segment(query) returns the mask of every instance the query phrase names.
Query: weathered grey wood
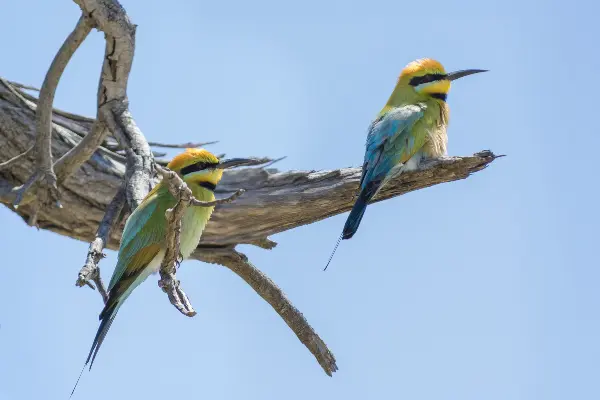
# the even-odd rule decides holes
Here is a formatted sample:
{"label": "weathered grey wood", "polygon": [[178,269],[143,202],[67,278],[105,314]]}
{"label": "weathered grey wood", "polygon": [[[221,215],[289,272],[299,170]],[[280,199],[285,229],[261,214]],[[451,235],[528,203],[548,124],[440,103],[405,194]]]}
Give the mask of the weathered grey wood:
{"label": "weathered grey wood", "polygon": [[[126,199],[130,209],[137,208],[152,186],[156,167],[149,144],[130,113],[127,95],[127,84],[135,50],[135,28],[118,0],[73,0],[81,7],[82,15],[75,30],[65,42],[49,69],[38,99],[26,95],[22,90],[25,86],[12,84],[0,77],[7,105],[4,131],[6,139],[28,139],[31,128],[28,114],[21,111],[37,114],[36,145],[0,163],[0,169],[8,175],[6,180],[0,176],[0,201],[8,203],[13,210],[16,204],[27,206],[18,210],[29,214],[29,224],[36,226],[39,210],[47,210],[47,219],[45,227],[75,237],[86,233],[87,226],[77,233],[78,226],[97,206],[103,208],[102,203],[94,204],[96,194],[87,177],[70,188],[64,181],[80,170],[86,173],[84,162],[92,167],[89,175],[98,173],[123,179],[118,193],[107,207],[95,237],[90,246],[85,266],[81,269],[76,284],[80,286],[94,280],[105,302],[111,297],[105,293],[98,266],[104,246],[116,245],[118,239],[110,238],[110,233],[121,230],[121,213]],[[53,109],[52,97],[60,76],[70,57],[93,25],[105,33],[105,54],[97,95],[97,119],[93,121]],[[337,370],[335,359],[323,341],[300,312],[287,298],[276,284],[249,262],[245,256],[235,251],[232,245],[213,252],[206,250],[201,255],[211,255],[210,261],[226,266],[243,279],[264,299],[270,304],[311,352],[329,376]],[[59,208],[47,207],[48,199],[59,199],[58,185],[67,193],[78,186],[87,190],[86,206],[71,209],[70,226],[61,225],[61,219],[69,219],[69,213],[53,214]],[[168,277],[172,284],[162,286],[173,304],[181,310],[181,299],[186,303],[187,315],[195,314],[175,276],[176,257],[172,257],[171,264],[161,266],[161,283]],[[36,158],[36,171],[19,187],[9,181],[20,179],[16,173],[32,153]],[[118,164],[124,157],[99,147],[102,142],[108,146],[107,129],[118,144],[109,148],[124,151],[127,164],[125,170]],[[41,186],[47,188],[25,198],[25,191],[41,178]],[[175,234],[171,244],[176,256],[179,239]],[[53,154],[58,149],[61,156],[57,163],[52,164]],[[180,218],[172,223],[172,230],[179,232]],[[73,191],[73,204],[84,193]],[[62,144],[53,139],[56,131],[62,139]],[[266,247],[270,242],[265,239],[257,242]],[[93,122],[92,126],[85,129],[84,123]],[[180,191],[185,192],[185,188],[180,184]],[[89,158],[98,153],[98,158]]]}
{"label": "weathered grey wood", "polygon": [[[226,197],[242,187],[246,192],[232,204],[218,205],[203,235],[199,248],[192,257],[199,260],[225,266],[242,278],[271,305],[313,355],[329,376],[337,370],[335,357],[301,313],[291,303],[279,287],[235,249],[236,244],[247,243],[269,249],[277,244],[267,238],[273,234],[317,221],[346,211],[351,208],[360,176],[360,168],[348,168],[330,171],[291,171],[285,172],[255,167],[236,170],[226,170],[217,190],[217,196]],[[99,224],[122,182],[125,171],[125,157],[107,149],[116,147],[107,138],[90,159],[60,185],[62,208],[46,207],[39,210],[37,221],[39,227],[73,238],[88,242],[93,241]],[[467,157],[450,157],[429,162],[418,171],[393,179],[374,201],[378,201],[437,184],[462,179],[485,168],[497,157],[489,150]],[[16,95],[0,81],[0,163],[22,153],[31,147],[35,139],[35,97]],[[52,153],[55,160],[71,149],[92,129],[93,120],[59,111],[53,113]],[[15,210],[11,203],[14,199],[11,190],[25,181],[35,169],[34,155],[31,151],[28,155],[0,170],[0,200],[27,221],[32,211],[27,204]],[[124,222],[123,219],[112,232],[106,248],[117,250]]]}
{"label": "weathered grey wood", "polygon": [[[201,247],[231,245],[249,243],[264,246],[265,241],[270,235],[326,218],[350,210],[360,175],[360,168],[348,168],[330,171],[294,171],[280,172],[274,169],[246,168],[226,172],[216,192],[224,197],[243,187],[247,192],[233,203],[217,206],[202,238]],[[38,218],[39,227],[84,241],[92,241],[105,209],[116,193],[125,170],[124,157],[101,147],[82,168],[66,180],[61,187],[63,209],[42,209]],[[431,162],[419,171],[405,174],[391,182],[374,201],[378,201],[437,184],[466,178],[471,174],[483,169],[497,157],[493,153],[486,151],[467,157],[449,157]],[[0,83],[0,162],[7,160],[27,150],[35,142],[35,115]],[[63,121],[84,133],[88,132],[92,124],[63,115],[54,125],[53,153],[55,158],[63,154],[81,140],[81,135],[59,125]],[[34,170],[33,154],[0,173],[0,200],[2,197],[2,187],[21,185]],[[107,247],[117,249],[121,231],[116,229]],[[26,205],[16,211],[23,217],[30,216]]]}

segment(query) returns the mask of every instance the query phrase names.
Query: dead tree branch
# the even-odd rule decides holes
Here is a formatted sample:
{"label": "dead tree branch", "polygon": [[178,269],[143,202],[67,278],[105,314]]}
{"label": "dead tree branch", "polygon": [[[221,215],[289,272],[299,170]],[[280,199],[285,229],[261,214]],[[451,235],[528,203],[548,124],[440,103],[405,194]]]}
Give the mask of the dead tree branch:
{"label": "dead tree branch", "polygon": [[[127,168],[118,168],[117,176],[124,177],[125,196],[131,209],[137,208],[153,184],[156,166],[149,145],[130,114],[127,96],[127,83],[135,49],[135,27],[130,21],[121,5],[115,0],[74,0],[81,8],[83,13],[77,28],[71,36],[71,46],[64,45],[63,56],[57,56],[49,71],[41,91],[37,106],[38,124],[36,139],[36,169],[20,188],[5,190],[10,187],[0,175],[0,201],[12,196],[19,203],[24,193],[39,179],[47,193],[38,191],[38,199],[25,211],[33,222],[37,222],[38,212],[42,212],[44,216],[58,213],[55,209],[36,207],[40,197],[44,205],[46,198],[58,199],[58,185],[68,186],[67,178],[76,171],[93,154],[116,158],[123,157],[97,147],[104,142],[108,129],[126,154]],[[98,91],[98,112],[96,120],[91,128],[84,126],[87,121],[62,114],[59,126],[52,115],[53,95],[60,76],[73,52],[91,29],[92,24],[105,33],[106,43],[105,56]],[[181,227],[181,215],[187,205],[198,206],[219,206],[228,200],[217,201],[207,204],[199,202],[192,196],[186,199],[184,185],[180,185],[178,194],[179,202],[167,217],[174,226],[169,255],[161,269],[161,282],[172,302],[187,315],[196,314],[175,277],[175,261],[179,254],[178,237]],[[98,263],[105,245],[116,247],[110,236],[123,203],[120,191],[113,198],[103,217],[89,250],[86,264],[79,276],[78,285],[84,285],[93,279],[106,302],[106,292],[100,278]],[[57,133],[66,135],[75,134],[80,139],[76,145],[69,147],[60,160],[60,182],[55,173],[52,161],[52,127],[58,128]],[[24,92],[3,81],[5,87],[12,96],[2,95],[4,101],[11,101],[14,96],[31,111],[34,102]],[[7,169],[18,165],[13,158],[2,165]],[[266,246],[275,244],[266,239],[252,241]],[[261,284],[268,290],[274,285],[269,279]],[[295,332],[314,354],[310,344],[302,339],[304,332]],[[300,315],[287,299],[283,298],[289,309]],[[98,204],[99,198],[91,198],[93,204]],[[307,324],[306,329],[319,338]],[[331,374],[332,368],[325,368],[326,373]],[[78,212],[74,207],[65,212]],[[26,154],[18,159],[25,161]],[[9,119],[14,120],[9,112]],[[69,195],[64,200],[71,200]]]}
{"label": "dead tree branch", "polygon": [[8,81],[11,85],[17,88],[21,89],[30,90],[38,92],[40,91],[40,89],[29,85],[22,84],[18,82],[12,81]]}
{"label": "dead tree branch", "polygon": [[77,170],[89,159],[102,143],[108,133],[108,131],[103,123],[98,121],[92,125],[92,128],[89,134],[85,135],[78,144],[62,156],[55,164],[54,168],[57,178],[57,182],[60,184]]}
{"label": "dead tree branch", "polygon": [[[269,239],[271,235],[348,211],[351,207],[360,177],[360,168],[350,168],[328,171],[297,171],[279,172],[273,169],[244,168],[225,171],[216,192],[227,196],[242,187],[246,192],[232,204],[217,205],[193,258],[226,266],[251,285],[256,292],[275,309],[320,362],[330,370],[326,348],[314,330],[304,326],[302,316],[272,281],[234,251],[236,244],[251,244],[266,249],[273,249],[277,244]],[[64,209],[48,208],[40,210],[38,225],[43,229],[88,242],[95,240],[98,227],[104,216],[106,210],[122,183],[125,172],[124,158],[101,146],[85,164],[61,185]],[[375,201],[379,201],[438,184],[467,178],[470,174],[483,170],[498,157],[488,150],[468,157],[448,157],[430,162],[417,171],[403,175],[391,181],[379,194]],[[7,160],[27,149],[35,139],[35,116],[27,106],[4,85],[0,85],[0,160]],[[31,211],[27,205],[15,210],[11,207],[10,193],[13,186],[25,181],[36,167],[31,157],[24,157],[22,162],[11,164],[9,168],[0,171],[0,200],[27,220]],[[80,134],[65,128],[55,131],[60,140],[52,141],[53,153],[64,154],[82,139]],[[118,250],[122,226],[115,226],[106,243],[106,248]],[[89,131],[93,124],[81,121],[85,118],[76,116],[72,120],[64,116],[66,123],[79,125],[81,129]]]}
{"label": "dead tree branch", "polygon": [[167,186],[170,193],[177,201],[174,207],[166,211],[167,226],[166,235],[166,249],[164,257],[160,267],[160,274],[161,278],[158,283],[159,287],[166,293],[172,305],[183,314],[189,317],[194,317],[196,313],[191,304],[188,297],[181,287],[180,281],[176,279],[176,269],[181,261],[180,246],[180,237],[182,226],[182,219],[188,206],[214,207],[219,204],[225,204],[233,201],[243,193],[243,189],[239,190],[229,197],[209,202],[200,201],[195,198],[192,192],[183,180],[174,172],[165,168],[157,167],[158,172],[162,175],[164,181]]}
{"label": "dead tree branch", "polygon": [[[156,166],[150,146],[131,115],[127,95],[127,84],[135,49],[135,28],[117,0],[73,0],[82,8],[83,16],[53,61],[37,99],[23,91],[24,85],[14,85],[0,77],[0,160],[9,160],[0,164],[0,201],[27,221],[62,235],[91,242],[84,268],[80,271],[78,285],[82,286],[91,280],[102,290],[98,264],[104,248],[118,249],[122,227],[118,222],[125,199],[132,210],[138,206],[156,181],[155,171],[164,171]],[[243,279],[272,306],[314,356],[329,376],[337,370],[335,359],[323,341],[275,283],[249,262],[246,256],[236,251],[235,245],[245,243],[272,250],[276,244],[268,236],[299,226],[312,223],[350,209],[360,177],[360,168],[349,168],[331,171],[309,172],[297,171],[279,172],[264,167],[225,171],[217,193],[236,193],[241,188],[246,193],[232,205],[226,199],[207,203],[198,201],[188,194],[189,189],[171,175],[164,174],[179,201],[167,216],[169,224],[176,228],[169,231],[170,254],[161,268],[161,281],[173,303],[187,315],[195,313],[174,275],[177,259],[181,216],[186,206],[215,206],[215,211],[192,258],[225,266]],[[55,90],[66,63],[93,26],[104,32],[106,40],[105,55],[97,94],[98,110],[95,120],[52,109]],[[467,157],[448,157],[430,162],[419,170],[393,179],[373,201],[378,201],[437,184],[462,179],[485,168],[497,157],[490,150]],[[57,199],[60,185],[63,208],[38,206]],[[173,148],[192,147],[199,144],[169,145],[153,143],[157,146]],[[52,153],[64,155],[53,165]],[[27,191],[35,185],[37,189],[37,198]],[[120,149],[125,152],[125,156],[114,153]],[[118,145],[108,139],[109,133]]]}
{"label": "dead tree branch", "polygon": [[149,145],[154,147],[171,148],[176,149],[195,148],[202,147],[218,143],[218,141],[212,141],[208,142],[197,142],[199,143],[190,142],[182,144],[171,144],[155,142],[149,142]]}
{"label": "dead tree branch", "polygon": [[295,308],[280,288],[267,276],[252,264],[245,255],[229,247],[206,252],[201,249],[196,250],[192,257],[205,262],[222,265],[230,269],[239,276],[268,302],[294,332],[302,343],[309,349],[323,369],[330,377],[338,369],[334,355],[314,330],[299,310]]}
{"label": "dead tree branch", "polygon": [[[54,171],[51,147],[52,131],[52,113],[54,96],[61,77],[67,64],[79,46],[87,36],[93,27],[92,22],[87,16],[82,15],[73,31],[67,38],[56,55],[47,73],[41,88],[36,113],[36,127],[37,132],[35,144],[36,162],[36,170],[26,182],[16,190],[15,205],[19,205],[26,193],[36,182],[40,183],[37,195],[36,202],[46,205],[53,202],[60,206],[56,175]],[[31,219],[30,224],[35,226],[36,216],[35,212]]]}

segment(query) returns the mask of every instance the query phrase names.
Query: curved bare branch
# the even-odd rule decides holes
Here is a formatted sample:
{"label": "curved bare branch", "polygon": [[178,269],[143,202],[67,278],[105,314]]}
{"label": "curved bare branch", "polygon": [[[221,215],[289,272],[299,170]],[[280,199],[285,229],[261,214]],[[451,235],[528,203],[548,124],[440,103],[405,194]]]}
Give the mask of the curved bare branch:
{"label": "curved bare branch", "polygon": [[[56,175],[53,166],[53,158],[51,149],[52,131],[52,116],[54,95],[63,72],[72,56],[93,28],[92,20],[83,14],[78,21],[75,28],[67,38],[57,53],[46,75],[40,91],[36,112],[36,126],[37,134],[35,143],[36,163],[36,169],[26,183],[16,189],[15,205],[20,204],[25,194],[38,180],[40,184],[37,201],[45,205],[53,201],[60,206]],[[35,214],[32,219],[33,224],[35,220]]]}

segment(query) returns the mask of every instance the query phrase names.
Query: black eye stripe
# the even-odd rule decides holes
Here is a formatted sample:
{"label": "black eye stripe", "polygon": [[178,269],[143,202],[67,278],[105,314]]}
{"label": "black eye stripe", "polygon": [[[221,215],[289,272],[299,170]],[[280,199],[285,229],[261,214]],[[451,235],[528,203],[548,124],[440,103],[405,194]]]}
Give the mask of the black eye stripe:
{"label": "black eye stripe", "polygon": [[428,74],[421,76],[412,78],[409,83],[413,86],[417,86],[421,84],[445,79],[447,77],[446,74],[436,73],[432,74]]}
{"label": "black eye stripe", "polygon": [[187,175],[187,174],[199,171],[204,170],[217,165],[217,164],[210,163],[204,162],[200,162],[188,166],[181,169],[181,174],[183,175]]}

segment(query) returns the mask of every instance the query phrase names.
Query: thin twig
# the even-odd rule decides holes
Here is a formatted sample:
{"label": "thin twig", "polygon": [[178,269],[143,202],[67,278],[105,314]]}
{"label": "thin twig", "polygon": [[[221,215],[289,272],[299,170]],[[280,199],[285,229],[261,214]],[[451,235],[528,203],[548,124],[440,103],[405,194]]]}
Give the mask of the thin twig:
{"label": "thin twig", "polygon": [[239,167],[259,166],[270,163],[274,160],[268,157],[251,157],[247,158],[243,158],[249,160]]}
{"label": "thin twig", "polygon": [[185,148],[194,148],[201,147],[218,143],[218,141],[212,141],[208,142],[201,142],[197,143],[191,142],[180,144],[170,144],[155,142],[150,142],[148,143],[150,146],[166,148],[174,148],[178,149]]}
{"label": "thin twig", "polygon": [[[242,167],[261,166],[261,169],[264,164],[268,164],[272,162],[274,160],[273,159],[266,157],[251,157],[247,158],[244,158],[244,163],[234,168]],[[226,154],[221,154],[216,157],[219,159],[223,159],[225,155]]]}
{"label": "thin twig", "polygon": [[259,168],[267,168],[278,162],[283,160],[287,158],[287,156],[283,156],[283,157],[278,158],[271,161],[265,164],[260,166]]}
{"label": "thin twig", "polygon": [[32,101],[28,101],[25,97],[26,94],[21,92],[14,87],[9,81],[1,77],[0,78],[0,82],[16,97],[24,104],[27,108],[35,113],[37,108],[37,107]]}
{"label": "thin twig", "polygon": [[20,89],[25,90],[30,90],[39,92],[41,90],[37,88],[29,85],[22,84],[18,82],[12,81],[8,81],[10,84]]}
{"label": "thin twig", "polygon": [[209,207],[213,207],[217,205],[230,203],[234,201],[246,191],[243,189],[239,189],[228,197],[214,200],[215,201],[201,201],[196,199],[192,197],[190,200],[190,205],[192,206]]}
{"label": "thin twig", "polygon": [[[155,159],[159,157],[163,157],[167,155],[168,154],[164,152],[160,152],[152,151],[152,154]],[[126,156],[127,154],[127,152],[125,150],[121,149],[117,150],[116,149],[116,154],[123,155],[121,156]]]}
{"label": "thin twig", "polygon": [[16,162],[29,155],[35,147],[36,146],[31,146],[29,149],[22,153],[2,163],[0,163],[0,171],[6,169]]}
{"label": "thin twig", "polygon": [[87,135],[82,138],[80,142],[66,153],[55,163],[54,167],[57,178],[59,184],[72,174],[91,157],[107,135],[108,131],[104,123],[96,120],[92,127],[91,131]]}
{"label": "thin twig", "polygon": [[80,287],[87,285],[93,288],[95,287],[90,284],[90,280],[94,282],[103,299],[104,303],[107,303],[108,295],[101,279],[99,264],[100,260],[105,257],[103,251],[110,238],[110,234],[117,223],[126,199],[125,192],[125,185],[122,185],[117,192],[109,205],[107,206],[105,214],[100,224],[96,233],[96,238],[90,244],[85,263],[78,275],[76,286]]}
{"label": "thin twig", "polygon": [[[23,204],[23,199],[26,193],[29,189],[37,180],[39,176],[39,172],[37,171],[32,174],[24,184],[20,186],[14,188],[13,191],[15,194],[15,199],[13,204],[17,209],[22,202]],[[25,204],[29,202],[29,198],[28,200]]]}

